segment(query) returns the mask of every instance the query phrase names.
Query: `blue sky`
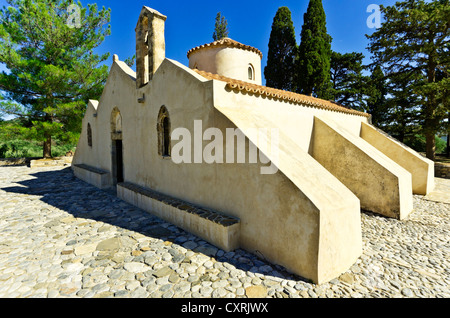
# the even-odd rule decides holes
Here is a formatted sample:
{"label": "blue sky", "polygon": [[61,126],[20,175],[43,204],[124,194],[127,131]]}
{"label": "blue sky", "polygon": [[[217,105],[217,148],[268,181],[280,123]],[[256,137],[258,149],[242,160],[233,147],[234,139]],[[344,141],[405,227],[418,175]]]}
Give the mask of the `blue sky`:
{"label": "blue sky", "polygon": [[[309,0],[255,0],[239,1],[235,0],[217,1],[191,0],[193,1],[163,0],[128,1],[108,0],[95,1],[100,6],[111,7],[111,21],[112,35],[105,40],[100,49],[101,52],[107,51],[118,55],[121,60],[134,54],[135,28],[138,16],[143,5],[152,7],[168,17],[166,21],[166,56],[187,65],[188,61],[186,55],[187,51],[194,47],[213,41],[212,36],[214,29],[214,23],[217,12],[221,12],[228,21],[229,37],[239,42],[256,47],[263,52],[262,69],[266,66],[268,45],[273,18],[278,8],[286,5],[291,11],[298,44],[300,40],[300,34],[303,21],[303,14],[306,12]],[[366,49],[368,42],[365,35],[375,31],[367,26],[366,22],[371,13],[367,11],[367,7],[371,4],[393,5],[395,0],[349,0],[322,0],[327,17],[327,26],[328,32],[333,38],[332,49],[341,53],[352,52],[362,52],[366,56],[365,63],[370,63],[369,54]],[[81,0],[84,5],[93,1]]]}
{"label": "blue sky", "polygon": [[[104,7],[111,8],[111,33],[97,50],[99,53],[110,52],[111,56],[107,63],[112,64],[112,54],[118,54],[120,61],[130,57],[135,53],[135,27],[141,8],[145,5],[157,10],[167,16],[165,28],[166,50],[166,57],[176,60],[186,65],[188,64],[186,53],[192,48],[213,41],[214,22],[218,11],[228,20],[229,37],[237,41],[257,48],[263,53],[262,70],[266,64],[269,38],[273,19],[278,8],[282,6],[287,6],[291,12],[298,44],[300,40],[300,34],[303,21],[303,14],[306,12],[309,0],[234,0],[216,1],[194,0],[132,0],[128,1],[110,0],[80,0],[85,7],[89,3],[97,3],[99,8]],[[382,4],[386,6],[393,5],[396,0],[322,0],[327,19],[327,31],[333,37],[332,49],[340,53],[353,52],[361,52],[366,56],[364,63],[370,63],[370,55],[366,49],[368,42],[364,34],[369,34],[375,31],[367,26],[367,18],[372,14],[366,10],[370,4]],[[6,0],[0,0],[1,8],[6,4]],[[0,65],[0,70],[5,69]]]}
{"label": "blue sky", "polygon": [[[300,33],[303,22],[303,15],[306,11],[309,0],[255,0],[239,1],[235,0],[217,1],[194,0],[190,1],[168,0],[135,0],[131,1],[107,0],[100,0],[96,2],[100,8],[103,6],[111,8],[111,27],[112,33],[99,48],[99,52],[110,52],[118,55],[121,60],[134,54],[135,28],[138,16],[143,5],[152,7],[168,17],[166,23],[166,56],[187,65],[186,51],[196,46],[211,42],[214,29],[214,22],[217,12],[221,12],[227,19],[231,38],[242,43],[256,47],[263,52],[262,67],[266,65],[268,45],[273,18],[278,8],[286,5],[291,11],[298,43],[300,40]],[[365,63],[370,62],[368,53],[366,49],[368,42],[364,35],[374,32],[366,24],[367,19],[371,13],[365,12],[370,4],[393,5],[395,0],[322,0],[327,17],[327,28],[329,33],[333,38],[332,49],[342,53],[355,51],[364,53],[366,57]],[[83,6],[94,1],[82,0]]]}
{"label": "blue sky", "polygon": [[[298,44],[300,40],[300,34],[303,21],[303,14],[306,12],[309,0],[229,0],[223,1],[187,0],[132,0],[128,1],[118,0],[80,0],[85,7],[89,3],[97,3],[99,8],[104,6],[111,9],[111,27],[112,33],[97,50],[101,52],[111,52],[109,64],[112,62],[112,54],[118,54],[121,60],[133,56],[135,48],[135,28],[138,16],[143,5],[152,7],[168,17],[166,23],[166,56],[187,65],[188,61],[186,55],[187,51],[194,47],[213,41],[212,36],[214,29],[214,23],[217,12],[221,12],[227,20],[231,38],[239,42],[256,47],[263,52],[262,69],[266,66],[268,45],[273,18],[278,8],[286,5],[291,11]],[[365,35],[375,31],[367,26],[366,22],[371,13],[367,13],[367,7],[371,4],[393,5],[396,0],[322,0],[327,19],[327,26],[328,32],[333,38],[332,49],[341,53],[352,52],[361,52],[366,56],[365,63],[370,63],[370,56],[366,49],[368,42]],[[0,0],[0,6],[6,5],[6,0]]]}

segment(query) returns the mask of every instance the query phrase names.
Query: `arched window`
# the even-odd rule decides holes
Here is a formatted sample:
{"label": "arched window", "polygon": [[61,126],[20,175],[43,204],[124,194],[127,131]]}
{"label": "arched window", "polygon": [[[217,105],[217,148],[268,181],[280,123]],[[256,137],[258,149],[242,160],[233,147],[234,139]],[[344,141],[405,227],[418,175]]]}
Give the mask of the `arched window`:
{"label": "arched window", "polygon": [[254,69],[252,65],[250,64],[249,63],[248,70],[248,79],[250,80],[254,80]]}
{"label": "arched window", "polygon": [[166,107],[162,106],[160,109],[158,116],[157,128],[158,138],[158,152],[160,156],[166,157],[170,157],[171,148],[170,127],[170,119],[168,111]]}
{"label": "arched window", "polygon": [[92,147],[92,131],[90,123],[88,123],[87,128],[87,136],[88,146],[91,147]]}

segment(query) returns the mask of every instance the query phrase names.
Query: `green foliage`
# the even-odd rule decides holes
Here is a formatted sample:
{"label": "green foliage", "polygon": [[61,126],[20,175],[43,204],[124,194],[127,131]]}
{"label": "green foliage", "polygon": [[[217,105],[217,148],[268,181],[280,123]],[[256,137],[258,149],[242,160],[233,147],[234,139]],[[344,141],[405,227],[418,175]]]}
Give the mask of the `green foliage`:
{"label": "green foliage", "polygon": [[[1,141],[0,144],[0,158],[15,158],[38,157],[42,157],[42,144],[36,141],[19,139],[13,139],[15,140]],[[53,148],[53,156],[58,157],[63,156],[70,150],[74,151],[76,144],[64,144],[57,140],[53,140],[54,145]]]}
{"label": "green foliage", "polygon": [[388,92],[390,96],[386,101],[387,110],[385,115],[386,119],[385,130],[393,135],[401,141],[420,132],[421,131],[420,112],[420,106],[423,102],[420,95],[416,94],[413,88],[410,84],[410,79],[402,74],[398,74],[395,76],[391,76],[387,84]]}
{"label": "green foliage", "polygon": [[14,158],[35,157],[40,157],[40,153],[41,147],[31,142],[24,140],[12,140],[10,141],[4,141],[0,142],[0,158]]}
{"label": "green foliage", "polygon": [[227,20],[226,20],[224,16],[223,17],[219,11],[216,16],[215,23],[215,29],[213,33],[213,37],[214,41],[215,41],[228,37],[229,33]]}
{"label": "green foliage", "polygon": [[[21,119],[13,119],[15,120],[3,121],[0,122],[0,158],[13,158],[36,157],[42,157],[42,142],[35,140],[24,138],[25,134],[23,132],[25,129],[17,122]],[[69,142],[62,140],[55,139],[52,141],[53,145],[52,152],[54,156],[63,156],[70,150],[74,150],[76,146],[76,141],[79,137],[79,134],[75,134],[74,138],[75,142]]]}
{"label": "green foliage", "polygon": [[135,63],[136,59],[136,55],[135,54],[131,57],[129,57],[124,60],[124,63],[131,68]]}
{"label": "green foliage", "polygon": [[417,0],[405,0],[388,7],[380,6],[385,21],[380,28],[371,35],[366,35],[370,42],[368,49],[374,55],[374,64],[381,65],[387,77],[395,80],[407,81],[407,87],[416,94],[421,102],[419,116],[422,133],[427,137],[427,158],[434,159],[435,136],[443,122],[444,118],[450,110],[449,99],[450,80],[449,76],[450,64],[449,44],[450,40],[450,25],[449,21],[450,11],[450,0],[435,0],[431,1]]}
{"label": "green foliage", "polygon": [[0,115],[13,114],[22,119],[18,124],[23,124],[25,137],[43,142],[44,156],[51,156],[51,138],[54,137],[61,140],[72,141],[81,129],[81,121],[84,114],[86,105],[89,99],[99,99],[108,74],[108,66],[100,64],[108,58],[109,54],[97,55],[93,50],[99,46],[110,32],[109,22],[111,10],[103,8],[100,12],[95,4],[84,7],[78,2],[80,23],[78,27],[73,27],[68,21],[72,12],[67,11],[68,7],[75,2],[68,0],[8,0],[9,6],[0,10],[0,62],[4,63],[10,72],[0,73],[0,88],[4,93],[0,105]]}
{"label": "green foliage", "polygon": [[364,94],[366,87],[367,78],[362,74],[363,68],[362,61],[365,56],[361,53],[352,52],[343,54],[333,51],[331,55],[330,72],[331,85],[328,91],[327,98],[332,100],[341,105],[355,109],[364,110]]}
{"label": "green foliage", "polygon": [[273,20],[269,43],[268,55],[267,60],[267,65],[264,70],[265,77],[267,86],[288,91],[295,91],[295,63],[297,52],[297,46],[295,37],[295,33],[290,10],[286,7],[279,7]]}
{"label": "green foliage", "polygon": [[[347,107],[369,112],[372,116],[372,123],[400,140],[410,144],[421,151],[425,137],[427,158],[434,159],[435,150],[441,152],[443,142],[435,136],[439,134],[448,134],[450,118],[450,51],[450,0],[405,0],[396,2],[393,6],[381,7],[385,22],[371,36],[367,35],[369,42],[368,50],[373,56],[373,63],[367,67],[362,64],[364,56],[360,53],[340,53],[331,51],[331,37],[327,34],[326,19],[321,0],[310,0],[301,33],[301,43],[297,49],[296,68],[292,75],[288,67],[296,37],[292,37],[293,27],[289,10],[285,7],[279,8],[272,24],[267,65],[264,71],[268,86],[279,88],[334,101]],[[364,76],[362,71],[366,68],[373,72],[369,76]]]}
{"label": "green foliage", "polygon": [[[406,145],[419,152],[425,152],[426,150],[426,139],[424,135],[416,134],[414,135],[409,137],[404,140],[404,142]],[[446,142],[442,139],[436,136],[435,137],[436,149],[436,153],[444,153],[446,149]]]}
{"label": "green foliage", "polygon": [[301,33],[301,42],[299,46],[298,60],[297,83],[298,84],[297,91],[307,95],[314,95],[318,97],[324,96],[328,90],[330,75],[331,43],[332,39],[327,33],[326,24],[326,17],[321,0],[310,0],[307,11],[304,15],[304,22]]}
{"label": "green foliage", "polygon": [[378,65],[376,65],[370,76],[367,81],[366,86],[366,106],[367,112],[371,114],[372,118],[372,124],[378,127],[383,129],[383,126],[387,124],[388,119],[387,118],[388,107],[387,106],[387,93],[388,95],[387,81],[384,75],[382,68]]}

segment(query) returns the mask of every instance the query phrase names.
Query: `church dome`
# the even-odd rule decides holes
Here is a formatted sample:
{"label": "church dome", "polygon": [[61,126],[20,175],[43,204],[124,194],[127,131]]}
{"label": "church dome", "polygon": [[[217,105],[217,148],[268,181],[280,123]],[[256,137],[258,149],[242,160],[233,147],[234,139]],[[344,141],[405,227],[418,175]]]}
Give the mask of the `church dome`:
{"label": "church dome", "polygon": [[262,83],[261,65],[262,53],[256,48],[240,43],[229,38],[223,38],[223,39],[196,47],[187,52],[187,56],[189,60],[189,66],[190,68],[208,72],[251,83],[261,85]]}

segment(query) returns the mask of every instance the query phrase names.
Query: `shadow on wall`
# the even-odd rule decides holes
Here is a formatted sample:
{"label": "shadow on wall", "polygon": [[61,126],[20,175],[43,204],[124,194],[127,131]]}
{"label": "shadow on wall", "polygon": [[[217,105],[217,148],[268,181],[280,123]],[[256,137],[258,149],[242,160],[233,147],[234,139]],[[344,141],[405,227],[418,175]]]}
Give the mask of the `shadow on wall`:
{"label": "shadow on wall", "polygon": [[[12,193],[41,196],[40,200],[48,204],[71,214],[77,218],[84,218],[102,222],[128,230],[137,232],[147,237],[159,239],[181,245],[185,242],[188,233],[173,225],[167,228],[168,223],[116,197],[115,191],[109,190],[101,190],[76,178],[70,167],[64,169],[31,173],[34,179],[17,182],[21,185],[1,188],[1,190]],[[287,272],[282,266],[275,265],[240,249],[228,254],[224,251],[221,256],[217,256],[219,249],[198,238],[200,245],[192,250],[214,258],[216,261],[229,263],[241,270],[270,275],[267,271],[259,269],[271,268],[282,275],[280,277],[292,279],[299,281],[309,282],[309,280]],[[56,225],[60,224],[57,219],[48,220]],[[184,261],[178,259],[179,263]]]}

